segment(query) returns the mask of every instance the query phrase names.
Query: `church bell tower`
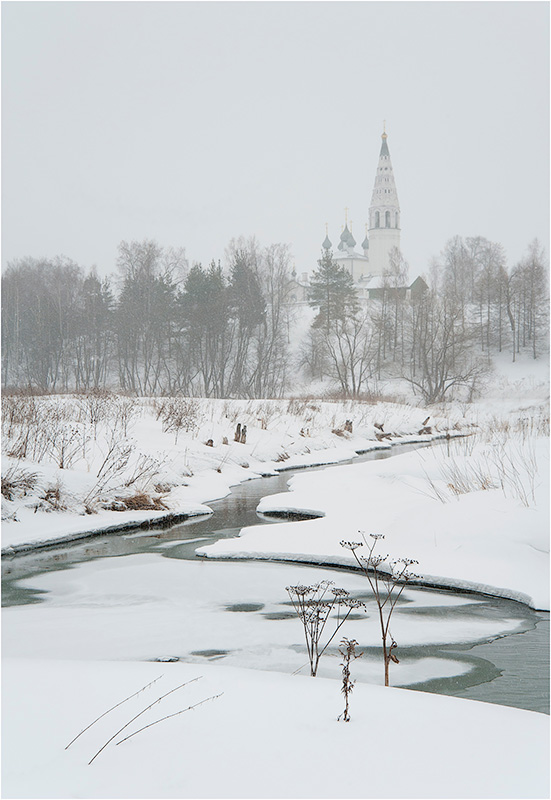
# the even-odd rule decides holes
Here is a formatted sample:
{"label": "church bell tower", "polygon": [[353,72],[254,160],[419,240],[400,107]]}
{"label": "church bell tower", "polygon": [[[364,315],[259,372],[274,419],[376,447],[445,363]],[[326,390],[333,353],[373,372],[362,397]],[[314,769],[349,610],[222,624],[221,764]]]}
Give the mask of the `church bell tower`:
{"label": "church bell tower", "polygon": [[387,140],[386,129],[382,135],[382,142],[369,211],[369,254],[370,272],[374,275],[381,275],[383,270],[389,266],[389,253],[395,247],[400,248],[400,210],[395,182]]}

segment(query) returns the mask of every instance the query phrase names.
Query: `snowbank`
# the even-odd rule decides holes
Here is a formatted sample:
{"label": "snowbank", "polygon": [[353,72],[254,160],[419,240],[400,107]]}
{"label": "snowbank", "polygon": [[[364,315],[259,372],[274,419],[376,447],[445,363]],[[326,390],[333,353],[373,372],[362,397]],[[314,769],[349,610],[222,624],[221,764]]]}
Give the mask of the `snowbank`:
{"label": "snowbank", "polygon": [[[350,565],[352,557],[339,546],[340,539],[358,539],[358,531],[386,533],[385,549],[393,556],[416,557],[424,581],[438,585],[470,588],[520,600],[542,609],[548,608],[548,439],[542,435],[549,415],[541,395],[545,385],[526,375],[516,389],[504,378],[493,387],[500,396],[473,404],[452,404],[430,409],[431,435],[419,435],[429,412],[410,406],[391,403],[325,402],[309,398],[280,401],[193,401],[188,430],[166,431],[157,401],[136,399],[135,415],[129,429],[134,450],[127,466],[100,490],[96,487],[118,417],[91,428],[84,413],[88,400],[69,397],[37,398],[39,415],[51,410],[81,429],[83,453],[74,451],[71,463],[60,470],[53,450],[43,450],[40,462],[5,455],[5,467],[36,473],[36,487],[3,500],[3,552],[87,535],[210,513],[205,503],[226,496],[234,484],[288,469],[348,461],[357,453],[408,442],[437,440],[447,436],[460,436],[458,448],[450,455],[450,438],[438,450],[449,458],[424,450],[383,461],[297,476],[291,482],[291,493],[268,498],[257,510],[264,513],[316,513],[325,519],[245,529],[237,540],[225,540],[202,551],[204,556],[273,558]],[[128,495],[140,491],[163,504],[158,509],[113,511],[113,503],[123,507]],[[5,450],[19,446],[24,423],[14,423]],[[477,472],[490,476],[482,489],[461,486],[461,481],[475,482]],[[504,479],[497,466],[501,460],[513,476],[504,491],[497,488]],[[234,442],[235,426],[247,426],[246,442]],[[140,482],[133,479],[143,463],[151,467]],[[115,414],[125,400],[118,400],[105,411]],[[483,434],[493,429],[494,441],[483,443]],[[528,382],[533,394],[520,397]],[[509,399],[501,393],[507,385],[511,391]],[[346,420],[352,421],[353,432],[347,430]]]}
{"label": "snowbank", "polygon": [[[393,558],[407,557],[418,559],[416,571],[426,584],[472,589],[525,602],[540,610],[549,609],[549,520],[548,507],[549,461],[548,439],[541,437],[531,441],[529,455],[539,467],[533,475],[522,474],[499,489],[499,461],[486,458],[488,445],[457,440],[453,445],[404,453],[387,460],[326,469],[315,473],[295,476],[290,482],[291,492],[265,498],[257,508],[261,513],[314,511],[324,518],[243,529],[238,538],[222,540],[198,550],[201,555],[231,558],[251,557],[346,565],[356,565],[352,554],[340,546],[340,540],[361,541],[358,531],[386,535],[378,552],[387,553]],[[507,442],[504,448],[489,453],[504,458],[503,453],[520,457],[516,442]],[[458,492],[467,481],[472,481],[472,491]]]}
{"label": "snowbank", "polygon": [[[306,798],[539,798],[549,796],[549,725],[545,715],[500,706],[396,689],[357,684],[351,698],[351,722],[336,722],[344,706],[337,681],[204,665],[115,662],[4,660],[3,682],[10,687],[3,700],[3,795],[7,797],[258,798],[283,797]],[[219,694],[217,698],[143,731],[117,747],[121,734],[88,766],[90,759],[119,728],[165,692],[197,677],[201,677],[167,697],[125,730],[126,735],[155,720]],[[155,684],[107,715],[66,750],[65,746],[100,714],[157,678]]]}

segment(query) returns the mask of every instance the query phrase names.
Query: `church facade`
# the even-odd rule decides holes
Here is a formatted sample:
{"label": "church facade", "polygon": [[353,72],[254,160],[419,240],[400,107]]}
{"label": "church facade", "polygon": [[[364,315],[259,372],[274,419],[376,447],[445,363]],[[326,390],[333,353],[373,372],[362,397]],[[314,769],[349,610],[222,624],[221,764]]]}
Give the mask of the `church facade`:
{"label": "church facade", "polygon": [[[382,141],[366,227],[366,235],[361,245],[362,253],[356,251],[356,242],[345,218],[345,226],[341,234],[335,257],[336,263],[345,268],[351,275],[356,285],[373,278],[382,276],[384,271],[390,266],[390,253],[394,247],[400,249],[400,207],[387,139],[387,133],[383,132]],[[333,246],[327,234],[322,246],[329,250]]]}
{"label": "church facade", "polygon": [[[390,267],[390,254],[395,247],[400,251],[401,215],[395,179],[388,144],[388,136],[384,130],[382,136],[382,140],[365,230],[365,237],[359,250],[346,216],[344,226],[334,256],[334,261],[350,273],[359,298],[366,300],[379,298],[381,294],[383,273]],[[306,302],[308,298],[308,285],[306,273],[300,281],[294,272],[289,292],[295,302]],[[426,285],[422,278],[417,278],[412,285],[403,287],[406,296],[411,296],[411,290],[418,291]],[[334,250],[327,230],[322,247],[326,250]]]}

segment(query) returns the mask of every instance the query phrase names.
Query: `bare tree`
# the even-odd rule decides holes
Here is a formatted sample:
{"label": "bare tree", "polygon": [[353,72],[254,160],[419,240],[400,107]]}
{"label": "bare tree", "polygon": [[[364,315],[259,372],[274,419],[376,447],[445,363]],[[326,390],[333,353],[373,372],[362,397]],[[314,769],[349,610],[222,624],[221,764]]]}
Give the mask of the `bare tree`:
{"label": "bare tree", "polygon": [[353,316],[339,320],[335,320],[330,330],[320,329],[320,335],[326,355],[328,373],[337,382],[342,393],[349,397],[356,397],[367,389],[369,379],[373,374],[376,352],[374,345],[375,335],[368,310],[364,309]]}
{"label": "bare tree", "polygon": [[409,266],[398,247],[393,247],[389,254],[389,265],[383,272],[383,284],[382,289],[384,297],[383,303],[384,311],[382,315],[383,335],[388,334],[388,345],[392,356],[392,360],[396,361],[399,352],[401,362],[403,365],[404,353],[403,343],[404,339],[404,317],[406,305],[406,289],[408,282]]}
{"label": "bare tree", "polygon": [[288,302],[290,271],[290,257],[289,246],[282,244],[274,244],[262,249],[258,270],[260,286],[265,302],[265,313],[264,324],[258,326],[254,334],[252,349],[254,355],[248,380],[250,394],[255,397],[280,397],[287,385],[289,365],[289,329],[296,310]]}
{"label": "bare tree", "polygon": [[433,290],[425,293],[415,305],[409,339],[410,356],[404,375],[416,391],[420,392],[425,402],[430,403],[438,402],[449,396],[460,387],[465,388],[471,398],[478,384],[488,367],[476,357],[473,351],[475,332],[473,326],[467,326],[462,318],[461,311],[453,299],[447,296],[440,296]]}
{"label": "bare tree", "polygon": [[545,252],[536,238],[528,247],[528,252],[521,265],[521,272],[523,288],[523,344],[530,343],[532,355],[536,360],[540,348],[544,343],[548,320],[548,299],[549,295],[548,286],[548,267]]}

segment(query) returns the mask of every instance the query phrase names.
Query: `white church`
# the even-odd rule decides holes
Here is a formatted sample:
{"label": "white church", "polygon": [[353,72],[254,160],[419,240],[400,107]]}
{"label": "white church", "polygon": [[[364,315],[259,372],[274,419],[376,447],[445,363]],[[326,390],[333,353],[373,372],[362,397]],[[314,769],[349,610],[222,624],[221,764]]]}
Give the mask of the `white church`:
{"label": "white church", "polygon": [[[348,225],[347,216],[334,257],[335,262],[346,269],[352,277],[359,299],[374,299],[381,294],[383,272],[390,266],[390,254],[394,247],[400,249],[400,207],[387,139],[389,139],[384,129],[366,227],[365,238],[361,245],[361,253],[356,250],[357,243]],[[294,271],[290,287],[291,300],[297,302],[306,302],[308,298],[308,282],[306,272],[299,281]],[[422,278],[417,278],[411,286],[403,287],[406,297],[427,287]],[[326,251],[334,248],[326,229],[326,236],[322,246]]]}

